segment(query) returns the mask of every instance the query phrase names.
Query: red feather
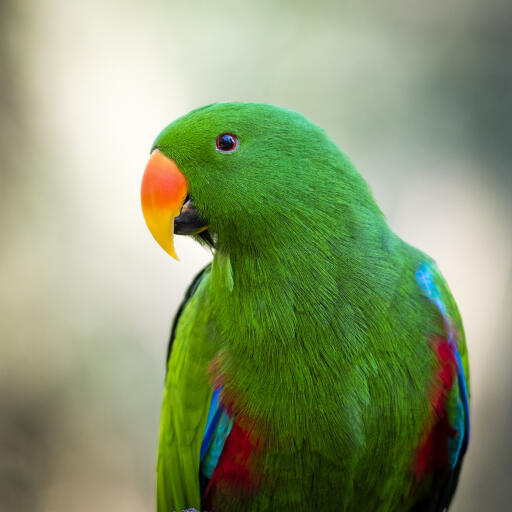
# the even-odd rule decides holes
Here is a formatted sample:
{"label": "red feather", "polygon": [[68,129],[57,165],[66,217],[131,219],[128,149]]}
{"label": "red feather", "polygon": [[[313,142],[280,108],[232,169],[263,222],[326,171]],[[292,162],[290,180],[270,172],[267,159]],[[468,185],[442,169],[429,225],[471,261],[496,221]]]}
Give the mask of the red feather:
{"label": "red feather", "polygon": [[429,395],[434,418],[433,423],[429,425],[429,429],[425,435],[419,447],[414,467],[414,473],[418,481],[440,469],[446,466],[448,462],[448,441],[459,433],[450,424],[445,405],[446,399],[455,382],[456,374],[456,361],[447,339],[440,337],[435,337],[432,341],[439,365],[434,377],[432,386]]}
{"label": "red feather", "polygon": [[256,456],[259,445],[258,439],[250,435],[247,431],[243,430],[237,422],[235,422],[228,437],[227,438],[218,463],[213,473],[209,483],[204,493],[201,501],[210,509],[213,502],[216,490],[222,489],[224,493],[237,493],[242,492],[246,494],[253,492],[258,488],[259,474],[255,469]]}

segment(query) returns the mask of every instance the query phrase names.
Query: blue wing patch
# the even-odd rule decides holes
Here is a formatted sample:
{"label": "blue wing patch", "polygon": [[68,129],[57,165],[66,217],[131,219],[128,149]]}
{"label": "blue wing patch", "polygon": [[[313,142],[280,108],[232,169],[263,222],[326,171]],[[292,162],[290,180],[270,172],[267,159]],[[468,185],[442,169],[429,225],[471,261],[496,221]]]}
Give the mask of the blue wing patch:
{"label": "blue wing patch", "polygon": [[233,420],[227,413],[224,407],[220,401],[220,393],[223,387],[218,387],[213,393],[207,421],[200,452],[200,473],[203,478],[200,480],[210,479],[217,464],[219,459],[226,439],[231,431]]}

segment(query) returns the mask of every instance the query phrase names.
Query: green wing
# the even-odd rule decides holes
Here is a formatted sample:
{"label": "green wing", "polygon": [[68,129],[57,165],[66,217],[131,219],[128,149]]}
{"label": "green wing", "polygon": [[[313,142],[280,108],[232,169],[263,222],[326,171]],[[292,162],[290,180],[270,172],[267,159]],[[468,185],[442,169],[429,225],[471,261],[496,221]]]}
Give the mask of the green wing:
{"label": "green wing", "polygon": [[212,393],[212,389],[208,381],[208,366],[215,353],[215,343],[208,329],[210,322],[210,311],[208,295],[210,268],[208,265],[196,278],[189,289],[175,319],[171,335],[168,369],[162,406],[157,467],[157,512],[169,512],[193,507],[200,509],[199,465],[201,444],[209,410]]}

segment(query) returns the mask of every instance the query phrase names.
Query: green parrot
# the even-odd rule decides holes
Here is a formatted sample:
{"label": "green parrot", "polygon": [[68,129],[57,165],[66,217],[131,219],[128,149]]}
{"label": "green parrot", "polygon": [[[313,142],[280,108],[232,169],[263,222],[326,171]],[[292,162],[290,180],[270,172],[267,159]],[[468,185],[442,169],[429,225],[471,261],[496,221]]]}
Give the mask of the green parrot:
{"label": "green parrot", "polygon": [[443,511],[450,505],[469,440],[468,363],[464,333],[458,309],[444,279],[431,258],[407,244],[391,231],[360,174],[322,129],[298,113],[266,104],[216,103],[193,111],[166,127],[156,138],[142,181],[141,198],[145,221],[160,246],[174,258],[173,233],[189,235],[212,249],[213,260],[193,281],[172,325],[161,419],[157,471],[157,509],[162,512],[192,508],[213,511]]}

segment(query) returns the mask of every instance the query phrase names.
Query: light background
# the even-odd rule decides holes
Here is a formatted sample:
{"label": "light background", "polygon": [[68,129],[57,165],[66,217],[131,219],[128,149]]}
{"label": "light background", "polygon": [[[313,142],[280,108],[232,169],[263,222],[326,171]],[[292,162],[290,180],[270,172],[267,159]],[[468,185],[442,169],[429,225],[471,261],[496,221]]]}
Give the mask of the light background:
{"label": "light background", "polygon": [[274,103],[302,112],[326,129],[368,180],[394,231],[435,258],[448,281],[463,314],[470,353],[472,385],[472,439],[453,511],[506,510],[510,504],[512,403],[510,370],[512,186],[512,66],[512,14],[509,2],[465,0],[418,2],[399,0],[371,2],[298,1],[218,2],[3,0],[0,6],[0,230],[0,510],[21,512],[108,511],[136,512],[153,509],[154,466],[167,337],[172,316],[190,279],[209,258],[209,253],[185,238],[176,240],[181,262],[173,262],[154,242],[144,224],[139,203],[140,180],[153,139],[163,126],[195,107],[215,101],[240,100]]}

